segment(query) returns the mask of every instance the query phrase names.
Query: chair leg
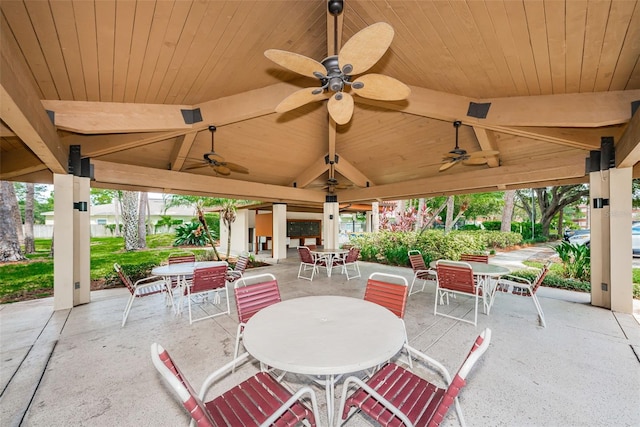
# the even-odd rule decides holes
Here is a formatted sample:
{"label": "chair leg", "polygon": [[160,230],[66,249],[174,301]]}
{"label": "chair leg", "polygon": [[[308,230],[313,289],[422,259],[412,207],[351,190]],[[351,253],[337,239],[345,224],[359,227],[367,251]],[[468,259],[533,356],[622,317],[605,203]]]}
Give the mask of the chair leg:
{"label": "chair leg", "polygon": [[540,322],[543,327],[546,327],[546,324],[541,306],[537,297],[535,294],[531,294],[532,299],[536,308],[538,312]]}
{"label": "chair leg", "polygon": [[124,327],[133,303],[135,299],[135,295],[133,294],[132,294],[129,299],[125,308],[125,310],[123,314],[123,318],[122,322],[121,327]]}

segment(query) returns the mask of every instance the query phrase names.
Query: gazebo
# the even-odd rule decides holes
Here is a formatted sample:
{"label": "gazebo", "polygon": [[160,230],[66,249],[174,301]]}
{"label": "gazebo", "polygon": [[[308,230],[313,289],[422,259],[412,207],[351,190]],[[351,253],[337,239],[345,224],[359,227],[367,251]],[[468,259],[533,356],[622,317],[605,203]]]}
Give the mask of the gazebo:
{"label": "gazebo", "polygon": [[[589,182],[592,211],[592,304],[631,313],[631,179],[640,175],[637,165],[640,155],[640,6],[637,1],[582,2],[564,1],[411,1],[299,0],[277,1],[105,1],[90,2],[2,0],[0,95],[1,164],[0,179],[55,184],[55,231],[68,237],[56,240],[55,285],[57,309],[90,302],[87,200],[90,187],[180,193],[273,202],[274,258],[287,256],[283,233],[287,204],[305,204],[323,207],[325,244],[336,243],[338,203],[356,203]],[[340,53],[356,62],[374,62],[353,75],[340,62]],[[316,75],[299,64],[323,65]],[[362,30],[382,21],[388,24],[361,34]],[[329,84],[336,72],[339,86]],[[350,52],[340,52],[353,39]],[[283,53],[265,56],[271,48]],[[303,99],[289,97],[299,90]],[[292,60],[297,54],[311,60]]]}

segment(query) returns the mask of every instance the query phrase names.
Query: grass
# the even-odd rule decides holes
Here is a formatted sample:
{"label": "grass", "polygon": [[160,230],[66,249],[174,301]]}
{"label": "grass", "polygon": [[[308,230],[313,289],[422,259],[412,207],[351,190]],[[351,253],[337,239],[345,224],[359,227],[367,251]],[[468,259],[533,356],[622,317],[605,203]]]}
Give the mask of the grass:
{"label": "grass", "polygon": [[[147,242],[148,249],[131,252],[124,251],[124,243],[121,237],[112,237],[92,238],[90,244],[91,251],[90,272],[90,281],[98,283],[102,286],[120,286],[113,268],[114,262],[118,262],[131,276],[134,281],[149,274],[152,267],[166,262],[169,254],[186,249],[173,247],[172,243],[174,238],[173,234],[148,235]],[[29,261],[0,265],[0,302],[4,303],[49,296],[53,295],[53,259],[50,255],[51,245],[51,239],[35,239],[36,253],[27,255]],[[210,250],[206,248],[194,248],[190,247],[185,250],[195,253],[198,259],[211,259]]]}

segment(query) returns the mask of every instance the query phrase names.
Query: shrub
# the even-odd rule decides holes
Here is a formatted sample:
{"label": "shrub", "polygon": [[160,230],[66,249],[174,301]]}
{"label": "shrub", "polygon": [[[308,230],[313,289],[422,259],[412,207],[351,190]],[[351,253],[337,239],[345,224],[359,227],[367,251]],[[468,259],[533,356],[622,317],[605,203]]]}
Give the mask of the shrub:
{"label": "shrub", "polygon": [[208,244],[208,238],[201,224],[197,221],[193,221],[176,227],[176,236],[174,242],[174,246],[190,245],[197,246],[204,246]]}
{"label": "shrub", "polygon": [[[551,287],[575,291],[586,292],[591,292],[590,282],[574,279],[569,279],[562,277],[560,270],[563,267],[552,265],[550,271],[545,277],[542,283],[543,286]],[[537,275],[538,271],[532,270],[517,270],[508,274],[516,276],[522,277],[532,282]]]}
{"label": "shrub", "polygon": [[585,245],[573,244],[563,241],[555,247],[555,250],[562,262],[563,272],[564,277],[578,279],[584,281],[590,281],[590,248]]}

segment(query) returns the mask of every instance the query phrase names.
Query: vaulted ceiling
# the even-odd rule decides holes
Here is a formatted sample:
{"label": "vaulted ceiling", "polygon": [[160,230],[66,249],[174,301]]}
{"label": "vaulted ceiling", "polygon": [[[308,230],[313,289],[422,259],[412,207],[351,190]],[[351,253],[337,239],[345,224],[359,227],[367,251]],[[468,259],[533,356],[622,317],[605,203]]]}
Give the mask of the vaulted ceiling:
{"label": "vaulted ceiling", "polygon": [[[588,182],[584,163],[591,150],[599,150],[602,137],[614,137],[617,167],[634,167],[640,158],[640,117],[633,109],[640,101],[640,4],[636,1],[528,1],[388,1],[344,0],[344,10],[338,17],[328,13],[326,0],[232,1],[1,0],[0,89],[0,179],[51,184],[53,173],[68,173],[69,146],[79,146],[82,157],[91,159],[96,187],[210,195],[277,202],[320,203],[330,191],[344,203]],[[380,101],[357,96],[352,119],[340,126],[327,115],[327,101],[313,102],[282,114],[274,111],[279,102],[300,88],[321,86],[320,80],[296,74],[268,60],[263,52],[277,48],[319,61],[335,53],[358,31],[377,22],[388,22],[396,32],[389,49],[368,72],[390,76],[408,85],[412,94],[404,101]],[[470,166],[461,163],[440,172],[444,154],[455,148],[454,121],[460,120],[459,146],[467,151],[498,150],[484,165]],[[226,161],[246,167],[250,173],[218,174],[214,168],[204,165],[203,154],[212,150],[209,125],[215,125],[215,152]],[[331,159],[339,185],[326,188],[331,169]]]}

